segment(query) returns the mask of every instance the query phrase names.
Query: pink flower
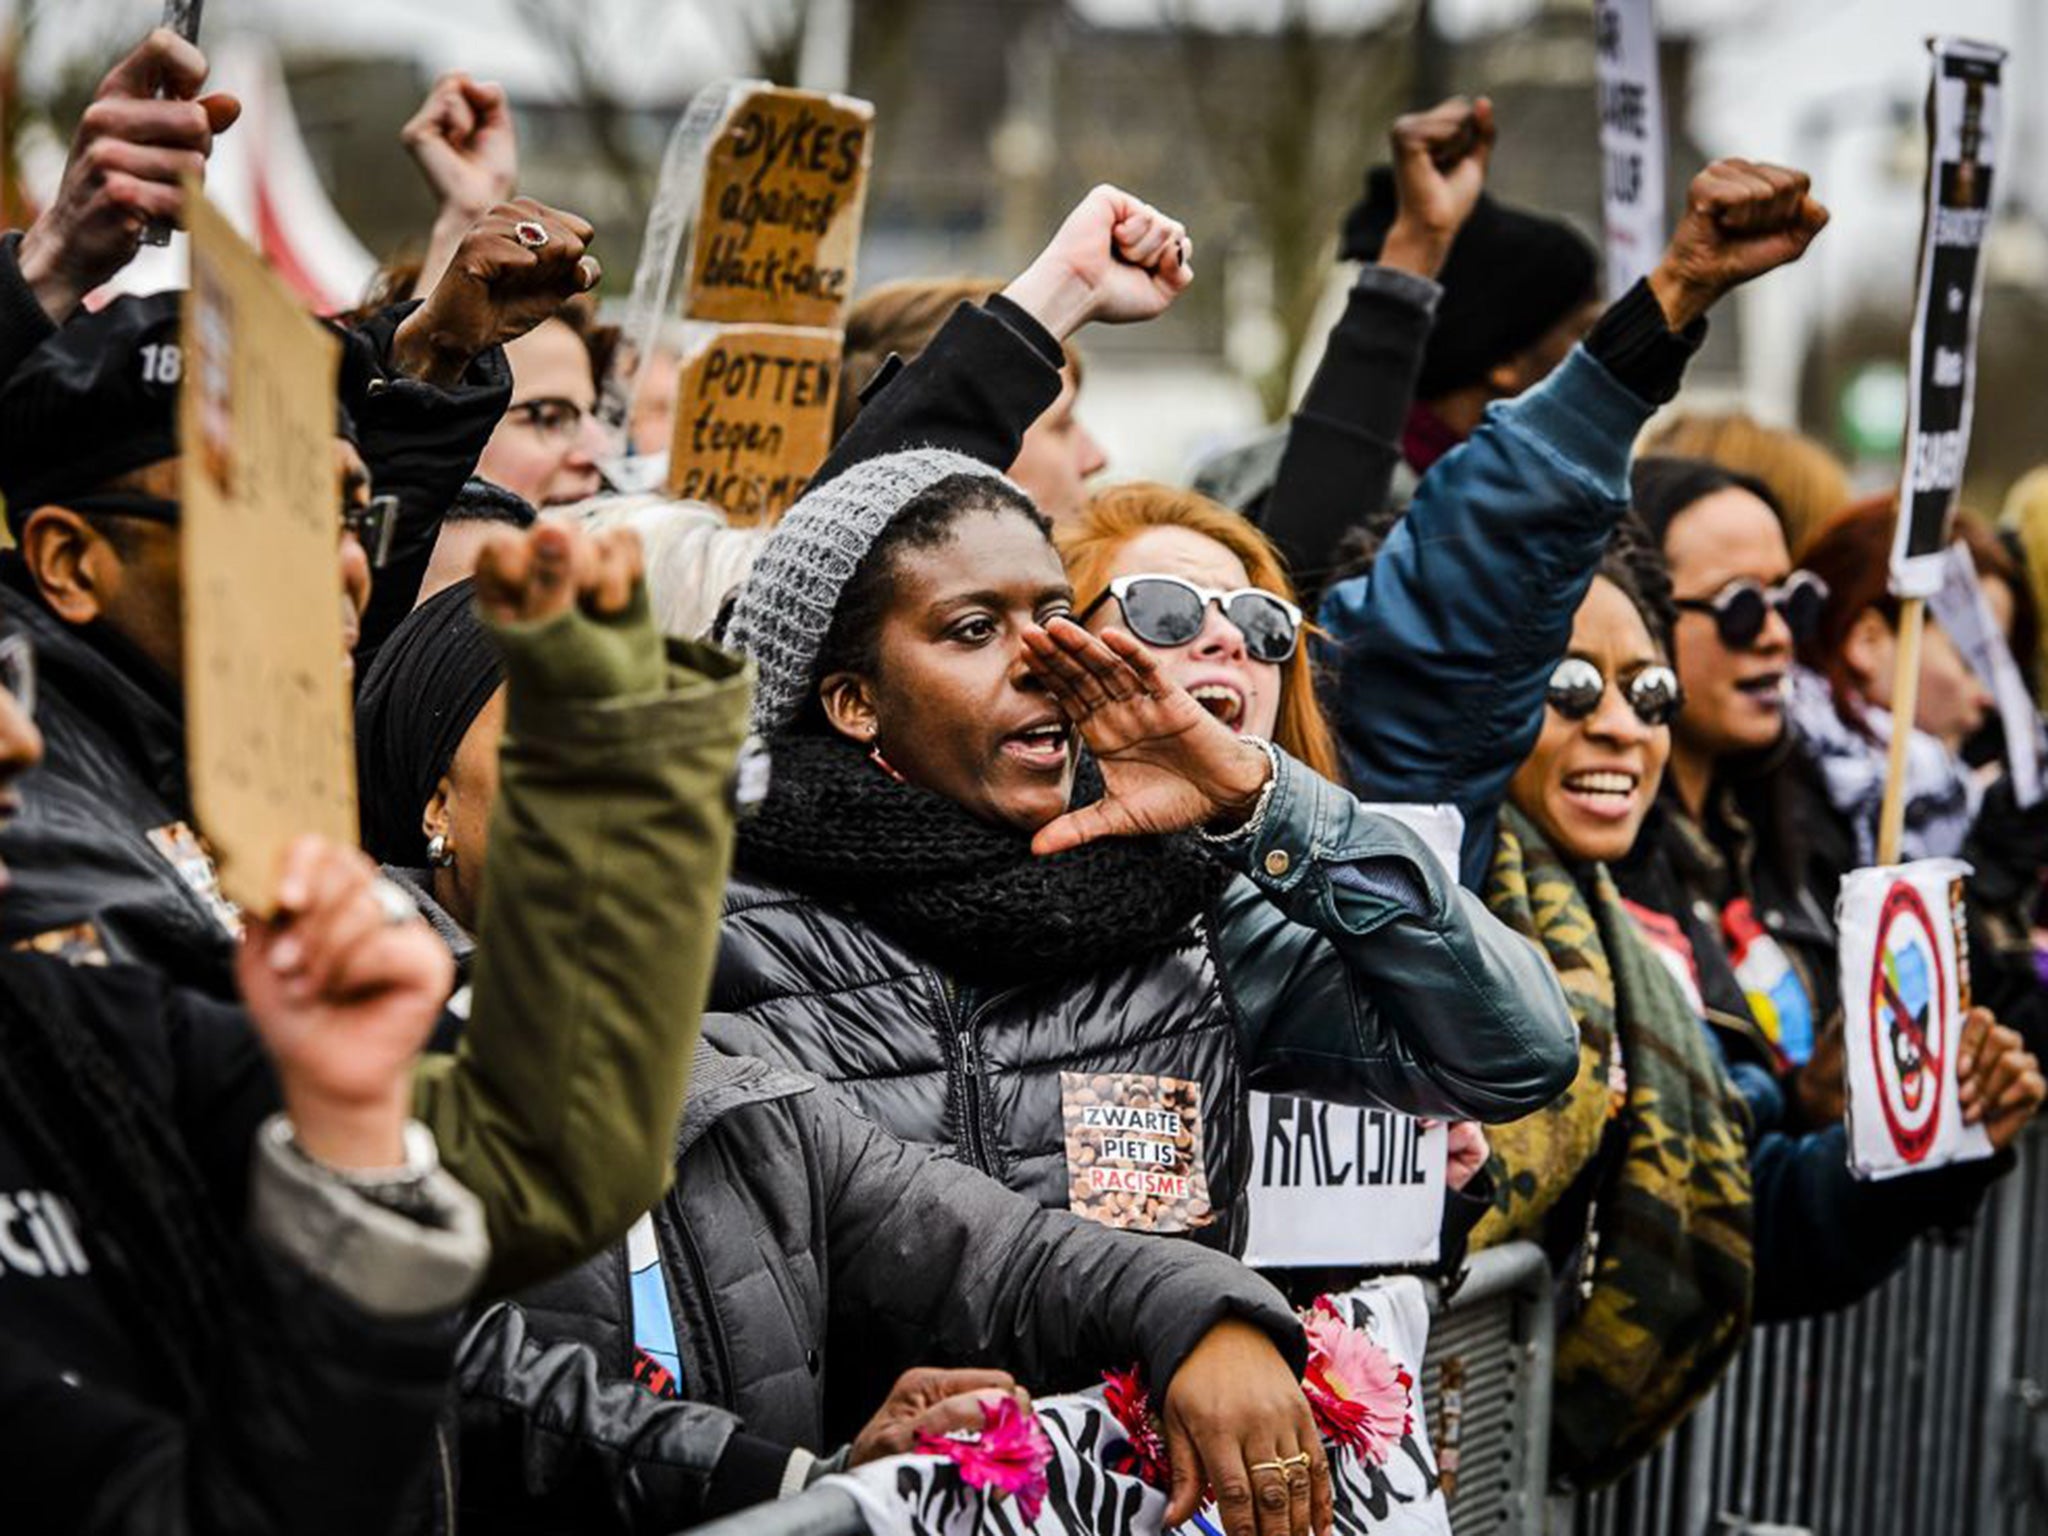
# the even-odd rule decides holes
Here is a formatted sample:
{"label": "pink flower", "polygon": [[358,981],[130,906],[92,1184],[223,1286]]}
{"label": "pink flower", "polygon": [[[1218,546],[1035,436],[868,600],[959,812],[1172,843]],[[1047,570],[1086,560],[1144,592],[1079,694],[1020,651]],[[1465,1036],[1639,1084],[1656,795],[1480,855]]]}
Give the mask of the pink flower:
{"label": "pink flower", "polygon": [[1108,1458],[1113,1469],[1134,1475],[1152,1486],[1164,1490],[1170,1487],[1170,1466],[1161,1431],[1136,1365],[1126,1370],[1104,1372],[1106,1404],[1125,1432],[1127,1457],[1119,1455],[1113,1447]]}
{"label": "pink flower", "polygon": [[1036,1522],[1049,1488],[1045,1471],[1055,1452],[1036,1416],[1020,1407],[1016,1400],[1006,1396],[982,1404],[983,1430],[966,1438],[920,1433],[913,1450],[954,1460],[965,1484],[1016,1497],[1026,1521]]}
{"label": "pink flower", "polygon": [[1377,1466],[1384,1463],[1403,1437],[1413,1432],[1413,1376],[1364,1331],[1348,1324],[1327,1297],[1320,1297],[1303,1318],[1310,1351],[1303,1387],[1319,1430],[1332,1443],[1350,1449]]}

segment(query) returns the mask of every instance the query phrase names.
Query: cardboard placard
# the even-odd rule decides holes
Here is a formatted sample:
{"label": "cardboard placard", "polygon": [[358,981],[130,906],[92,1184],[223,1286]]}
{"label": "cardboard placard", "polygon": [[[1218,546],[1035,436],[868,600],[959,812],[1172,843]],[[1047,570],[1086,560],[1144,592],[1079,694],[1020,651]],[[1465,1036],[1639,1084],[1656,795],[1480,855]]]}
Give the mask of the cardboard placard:
{"label": "cardboard placard", "polygon": [[183,378],[180,408],[185,711],[191,789],[201,828],[219,859],[223,890],[243,908],[269,914],[283,851],[295,837],[313,832],[351,846],[357,839],[352,731],[338,569],[340,483],[334,445],[339,347],[188,180],[191,283],[182,321]]}
{"label": "cardboard placard", "polygon": [[1837,905],[1845,1043],[1850,1168],[1858,1178],[1883,1179],[1992,1155],[1982,1125],[1967,1126],[1961,1121],[1957,1061],[1970,995],[1962,884],[1971,867],[1956,859],[1928,859],[1900,865],[1857,869],[1844,878]]}
{"label": "cardboard placard", "polygon": [[688,318],[834,328],[841,325],[852,293],[871,149],[872,106],[853,99],[761,85],[734,96],[706,154],[684,312]]}
{"label": "cardboard placard", "polygon": [[1448,1132],[1443,1122],[1427,1125],[1408,1114],[1253,1093],[1250,1110],[1255,1165],[1249,1192],[1251,1219],[1245,1263],[1262,1268],[1332,1265],[1399,1266],[1433,1263],[1438,1256],[1447,1180]]}
{"label": "cardboard placard", "polygon": [[1609,295],[1619,297],[1651,271],[1665,244],[1665,181],[1666,141],[1653,0],[1596,0],[1595,15],[1600,136],[1603,165],[1603,215]]}
{"label": "cardboard placard", "polygon": [[777,519],[802,493],[830,449],[842,339],[838,331],[780,326],[727,325],[710,329],[706,341],[683,361],[668,471],[669,494],[718,506],[736,523],[757,523]]}
{"label": "cardboard placard", "polygon": [[1963,478],[1972,414],[1977,329],[1982,297],[1982,250],[1991,215],[1999,135],[2003,48],[1945,38],[1929,40],[1933,58],[1927,110],[1930,154],[1914,322],[1910,347],[1906,458],[1891,556],[1891,592],[1902,597],[1928,598],[1941,587],[1952,511]]}

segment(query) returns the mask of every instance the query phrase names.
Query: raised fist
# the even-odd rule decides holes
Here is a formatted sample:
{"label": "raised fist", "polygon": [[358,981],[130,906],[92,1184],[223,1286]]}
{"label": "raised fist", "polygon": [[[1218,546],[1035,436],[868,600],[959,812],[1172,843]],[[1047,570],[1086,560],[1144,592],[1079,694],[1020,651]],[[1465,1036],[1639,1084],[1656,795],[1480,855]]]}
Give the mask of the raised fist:
{"label": "raised fist", "polygon": [[1496,134],[1492,102],[1483,96],[1472,102],[1459,96],[1425,111],[1398,116],[1389,133],[1398,207],[1378,263],[1431,278],[1439,272],[1457,234],[1471,214],[1483,189]]}
{"label": "raised fist", "polygon": [[1193,279],[1191,243],[1184,226],[1122,190],[1104,184],[1093,189],[1072,211],[1034,262],[1004,292],[1062,341],[1088,322],[1124,323],[1149,320],[1164,312]]}
{"label": "raised fist", "polygon": [[472,359],[491,345],[510,342],[556,314],[567,300],[594,287],[602,274],[597,260],[585,253],[595,230],[580,217],[524,198],[498,205],[470,228],[421,306],[400,325],[393,354],[400,372],[444,387],[458,381]]}
{"label": "raised fist", "polygon": [[1829,212],[1810,195],[1810,179],[1804,172],[1732,158],[1713,162],[1695,177],[1688,190],[1687,209],[1649,281],[1672,330],[1684,330],[1732,288],[1800,258],[1829,219]]}
{"label": "raised fist", "polygon": [[480,553],[475,579],[476,598],[485,615],[499,624],[544,621],[579,605],[596,617],[613,617],[625,611],[643,574],[643,553],[637,533],[626,527],[586,533],[573,524],[544,521],[520,534],[508,530],[494,534]]}
{"label": "raised fist", "polygon": [[401,131],[401,139],[444,209],[472,222],[514,194],[519,170],[516,136],[505,89],[498,84],[473,81],[465,72],[451,70],[436,81],[425,101]]}

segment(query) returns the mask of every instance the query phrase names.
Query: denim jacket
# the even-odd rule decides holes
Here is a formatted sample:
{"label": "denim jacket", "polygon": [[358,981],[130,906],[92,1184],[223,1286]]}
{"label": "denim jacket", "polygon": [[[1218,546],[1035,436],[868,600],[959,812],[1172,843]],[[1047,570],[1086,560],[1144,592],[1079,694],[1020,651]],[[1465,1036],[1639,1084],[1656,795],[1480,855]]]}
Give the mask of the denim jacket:
{"label": "denim jacket", "polygon": [[1569,1084],[1577,1069],[1577,1035],[1558,980],[1538,950],[1496,920],[1472,892],[1451,882],[1419,835],[1279,752],[1279,772],[1263,817],[1218,852],[1241,876],[1221,896],[1216,949],[1246,1033],[1251,1087],[1350,1100],[1368,1098],[1412,1114],[1497,1121],[1516,1118],[1546,1103]]}

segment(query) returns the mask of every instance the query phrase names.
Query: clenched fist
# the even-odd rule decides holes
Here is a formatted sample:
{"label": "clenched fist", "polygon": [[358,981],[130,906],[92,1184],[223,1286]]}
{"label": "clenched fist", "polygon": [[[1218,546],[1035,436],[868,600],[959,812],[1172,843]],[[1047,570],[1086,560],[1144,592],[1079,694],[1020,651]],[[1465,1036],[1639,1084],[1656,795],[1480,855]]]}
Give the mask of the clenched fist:
{"label": "clenched fist", "polygon": [[1440,270],[1459,231],[1471,215],[1482,193],[1496,136],[1493,107],[1489,97],[1470,101],[1460,96],[1425,111],[1405,114],[1394,121],[1389,133],[1398,207],[1378,264],[1433,278]]}
{"label": "clenched fist", "polygon": [[596,286],[602,272],[596,259],[585,252],[594,235],[593,227],[578,216],[523,198],[497,206],[468,229],[448,266],[418,309],[401,324],[394,341],[394,362],[405,375],[445,387],[458,381],[471,360],[486,348],[514,340],[557,313],[567,300]]}
{"label": "clenched fist", "polygon": [[1688,189],[1687,210],[1648,281],[1673,331],[1686,329],[1731,289],[1800,258],[1829,220],[1828,210],[1810,195],[1810,177],[1797,170],[1731,158],[1713,162],[1696,176]]}
{"label": "clenched fist", "polygon": [[215,137],[233,125],[242,110],[237,99],[224,93],[198,94],[208,72],[207,60],[195,45],[159,27],[106,75],[83,115],[54,201],[25,234],[19,254],[22,275],[51,321],[62,324],[88,293],[118,273],[136,253],[143,231],[152,220],[181,221],[183,214],[183,176],[202,173]]}
{"label": "clenched fist", "polygon": [[1005,291],[1005,295],[1033,315],[1054,337],[1063,341],[1088,322],[1127,323],[1152,319],[1165,311],[1192,281],[1192,246],[1184,225],[1118,188],[1102,184],[1091,191],[1069,214],[1045,249]]}

